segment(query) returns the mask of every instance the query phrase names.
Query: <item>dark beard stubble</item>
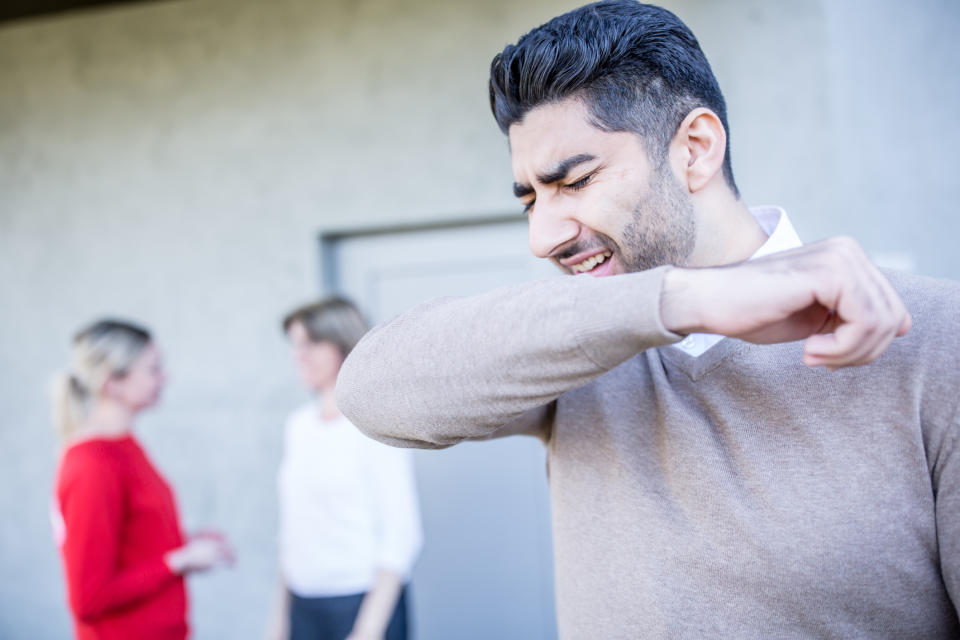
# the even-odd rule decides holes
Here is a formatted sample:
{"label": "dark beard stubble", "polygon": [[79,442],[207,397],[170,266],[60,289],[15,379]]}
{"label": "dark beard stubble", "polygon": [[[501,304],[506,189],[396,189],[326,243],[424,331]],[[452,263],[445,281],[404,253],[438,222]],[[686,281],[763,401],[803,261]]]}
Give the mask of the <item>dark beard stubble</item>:
{"label": "dark beard stubble", "polygon": [[623,229],[620,240],[621,258],[627,272],[645,271],[663,265],[684,266],[693,251],[696,235],[696,222],[693,205],[689,195],[678,183],[667,167],[659,170],[652,176],[649,192],[635,204],[630,222]]}

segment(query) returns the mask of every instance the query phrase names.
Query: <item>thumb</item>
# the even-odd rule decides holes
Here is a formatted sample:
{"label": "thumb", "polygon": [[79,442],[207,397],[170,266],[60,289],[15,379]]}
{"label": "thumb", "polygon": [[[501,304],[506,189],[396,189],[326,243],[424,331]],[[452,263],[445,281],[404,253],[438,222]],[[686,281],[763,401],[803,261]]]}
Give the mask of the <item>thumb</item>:
{"label": "thumb", "polygon": [[815,366],[819,364],[818,359],[825,354],[831,353],[837,348],[837,341],[835,333],[829,333],[825,334],[815,334],[808,337],[804,344],[804,363],[811,366]]}

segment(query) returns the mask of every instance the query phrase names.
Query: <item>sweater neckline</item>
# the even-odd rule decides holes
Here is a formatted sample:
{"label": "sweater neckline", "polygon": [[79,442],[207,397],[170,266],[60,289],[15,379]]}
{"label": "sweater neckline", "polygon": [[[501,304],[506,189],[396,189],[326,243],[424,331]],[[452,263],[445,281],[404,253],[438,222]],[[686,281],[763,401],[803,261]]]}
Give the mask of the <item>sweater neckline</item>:
{"label": "sweater neckline", "polygon": [[697,381],[707,376],[727,359],[751,347],[749,343],[733,338],[725,338],[701,355],[693,356],[679,349],[669,348],[658,348],[657,350],[661,358],[683,372],[693,381]]}

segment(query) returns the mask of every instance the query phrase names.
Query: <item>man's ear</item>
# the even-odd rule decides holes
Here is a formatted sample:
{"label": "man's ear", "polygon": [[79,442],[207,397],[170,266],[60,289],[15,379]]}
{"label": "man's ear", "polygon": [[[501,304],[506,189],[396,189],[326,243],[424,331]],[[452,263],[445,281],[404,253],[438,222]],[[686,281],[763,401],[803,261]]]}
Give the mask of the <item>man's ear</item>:
{"label": "man's ear", "polygon": [[695,193],[704,187],[718,174],[722,172],[726,149],[726,133],[720,119],[712,110],[705,108],[696,108],[688,114],[679,127],[671,143],[670,153],[673,166],[681,179],[685,179],[690,192]]}

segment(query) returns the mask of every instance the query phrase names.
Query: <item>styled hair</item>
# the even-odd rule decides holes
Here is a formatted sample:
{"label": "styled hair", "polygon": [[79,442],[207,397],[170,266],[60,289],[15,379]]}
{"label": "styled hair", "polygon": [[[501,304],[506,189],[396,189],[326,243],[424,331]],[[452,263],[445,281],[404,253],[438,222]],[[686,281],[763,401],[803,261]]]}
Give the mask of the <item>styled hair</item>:
{"label": "styled hair", "polygon": [[151,335],[147,329],[128,322],[112,319],[101,319],[82,329],[74,335],[71,361],[68,367],[55,378],[53,394],[53,411],[54,423],[61,437],[65,440],[75,435],[78,426],[88,414],[94,400],[105,382],[112,377],[125,375],[150,343]]}
{"label": "styled hair", "polygon": [[694,35],[682,21],[667,9],[630,0],[607,0],[587,5],[557,17],[525,34],[515,45],[508,45],[491,63],[489,88],[491,108],[501,130],[507,134],[511,125],[521,122],[529,111],[539,106],[574,98],[581,99],[591,112],[593,125],[607,132],[632,132],[641,136],[652,159],[664,162],[671,141],[683,119],[698,106],[708,108],[718,116],[727,134],[723,173],[728,186],[738,195],[732,172],[726,104],[710,66]]}
{"label": "styled hair", "polygon": [[313,342],[327,341],[336,344],[345,358],[370,328],[369,324],[357,307],[348,299],[338,296],[331,296],[295,309],[285,316],[282,323],[284,333],[288,332],[292,324],[299,323],[304,327],[309,338]]}

